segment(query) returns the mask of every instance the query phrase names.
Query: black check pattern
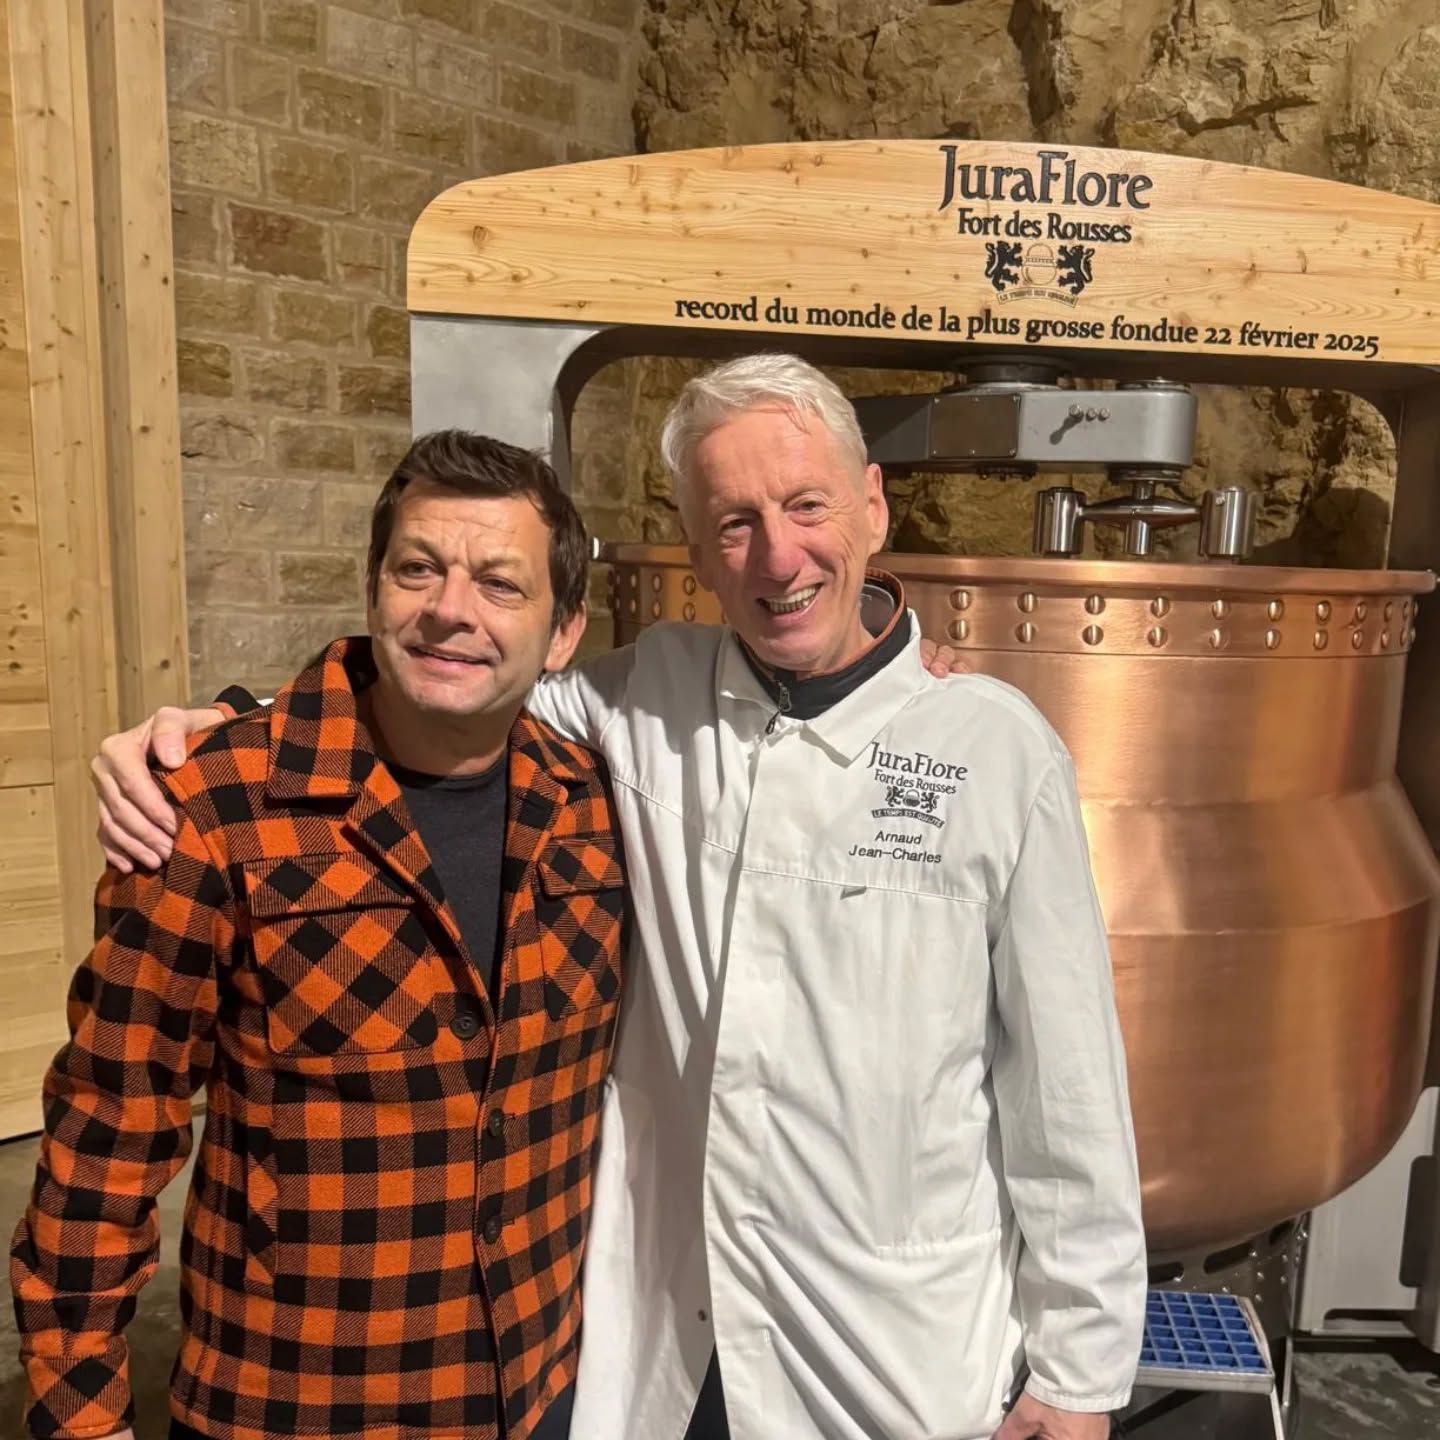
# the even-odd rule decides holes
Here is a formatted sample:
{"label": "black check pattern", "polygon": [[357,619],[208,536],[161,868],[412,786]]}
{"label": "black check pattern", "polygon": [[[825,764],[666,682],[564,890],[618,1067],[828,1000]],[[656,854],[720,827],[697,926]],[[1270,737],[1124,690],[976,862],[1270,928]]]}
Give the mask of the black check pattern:
{"label": "black check pattern", "polygon": [[541,893],[536,902],[545,967],[547,1009],[555,1020],[595,1005],[608,1005],[619,999],[619,973],[604,961],[624,919],[625,892],[615,839],[592,835],[581,841],[556,839],[540,863]]}
{"label": "black check pattern", "polygon": [[68,1006],[71,1037],[46,1076],[46,1129],[32,1202],[13,1240],[11,1276],[31,1392],[29,1423],[35,1435],[82,1440],[132,1423],[123,1330],[157,1261],[154,1197],[182,1166],[191,1146],[190,1100],[203,1086],[209,1101],[181,1247],[183,1343],[171,1390],[174,1414],[215,1440],[272,1440],[306,1434],[344,1440],[474,1440],[523,1440],[575,1373],[581,1267],[602,1086],[609,1064],[620,986],[625,871],[602,762],[522,714],[511,737],[500,988],[494,1013],[399,793],[357,716],[355,694],[371,677],[368,640],[335,643],[264,711],[233,719],[197,742],[186,765],[166,780],[181,822],[173,857],[158,875],[104,876],[97,897],[98,945],[75,975]]}

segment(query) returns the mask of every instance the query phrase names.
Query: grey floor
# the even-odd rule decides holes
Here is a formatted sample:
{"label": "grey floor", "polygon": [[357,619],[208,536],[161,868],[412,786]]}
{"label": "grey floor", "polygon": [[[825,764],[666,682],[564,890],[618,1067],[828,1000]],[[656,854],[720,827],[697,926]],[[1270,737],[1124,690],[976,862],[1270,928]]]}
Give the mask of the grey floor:
{"label": "grey floor", "polygon": [[[1306,1349],[1297,1359],[1297,1382],[1301,1398],[1298,1428],[1293,1440],[1348,1440],[1362,1436],[1386,1440],[1440,1440],[1440,1359],[1417,1346],[1355,1344]],[[142,1296],[138,1314],[128,1333],[137,1409],[137,1440],[164,1440],[167,1421],[166,1391],[170,1366],[178,1346],[177,1239],[188,1169],[167,1190],[161,1199],[163,1254],[161,1269]],[[37,1147],[33,1138],[0,1144],[0,1226],[7,1254],[9,1238],[28,1197]],[[0,1438],[23,1436],[24,1384],[18,1361],[12,1306],[8,1302],[0,1316]]]}
{"label": "grey floor", "polygon": [[1403,1440],[1440,1440],[1440,1358],[1414,1343],[1379,1346],[1355,1342],[1347,1346],[1308,1349],[1297,1356],[1296,1381],[1301,1400],[1296,1440],[1346,1440],[1359,1436],[1392,1437]]}

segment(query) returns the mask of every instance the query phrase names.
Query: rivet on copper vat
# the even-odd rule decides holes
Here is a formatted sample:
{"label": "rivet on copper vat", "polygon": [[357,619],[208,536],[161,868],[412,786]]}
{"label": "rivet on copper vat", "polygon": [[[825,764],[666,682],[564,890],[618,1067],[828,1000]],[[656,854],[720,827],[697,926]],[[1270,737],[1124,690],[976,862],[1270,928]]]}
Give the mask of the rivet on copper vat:
{"label": "rivet on copper vat", "polygon": [[[1020,687],[1054,724],[1074,756],[1111,948],[1128,1055],[1151,1257],[1211,1250],[1257,1234],[1332,1197],[1377,1162],[1399,1136],[1419,1095],[1429,1033],[1436,949],[1440,942],[1440,868],[1394,775],[1406,656],[1414,631],[1363,629],[1367,606],[1409,605],[1435,584],[1428,572],[1350,572],[1241,566],[889,555],[875,562],[899,576],[928,636],[960,647],[975,668]],[[712,595],[694,589],[684,549],[615,545],[605,552],[620,574],[662,574],[663,618],[679,619],[684,596],[702,623],[721,619]],[[1331,613],[1353,625],[1348,642],[1328,644]],[[634,638],[639,617],[616,614],[616,643]],[[1103,613],[1105,625],[1068,623]]]}

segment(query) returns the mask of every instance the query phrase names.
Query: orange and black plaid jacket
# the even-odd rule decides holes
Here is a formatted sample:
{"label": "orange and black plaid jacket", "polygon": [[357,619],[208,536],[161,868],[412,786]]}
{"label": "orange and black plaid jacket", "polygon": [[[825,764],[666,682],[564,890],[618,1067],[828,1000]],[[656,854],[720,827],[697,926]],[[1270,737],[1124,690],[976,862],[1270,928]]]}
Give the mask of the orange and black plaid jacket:
{"label": "orange and black plaid jacket", "polygon": [[503,945],[496,1016],[393,780],[356,715],[356,693],[370,677],[369,642],[336,641],[264,710],[229,721],[199,739],[185,765],[163,780],[179,811],[174,854],[158,875],[104,876],[97,895],[97,945],[72,982],[68,1041],[45,1080],[46,1127],[32,1202],[14,1238],[11,1274],[31,1390],[30,1427],[39,1436],[102,1437],[132,1421],[123,1330],[158,1256],[155,1196],[182,1166],[191,1147],[190,1100],[204,1086],[208,1105],[182,1237],[182,1346],[171,1389],[174,1414],[216,1440],[265,1440],[302,1435],[390,1440],[469,1440],[495,1435],[498,1408],[510,1440],[523,1440],[576,1370],[581,1265],[600,1108],[619,1000],[625,877],[607,777],[600,760],[522,713],[510,737],[508,818],[502,875]]}

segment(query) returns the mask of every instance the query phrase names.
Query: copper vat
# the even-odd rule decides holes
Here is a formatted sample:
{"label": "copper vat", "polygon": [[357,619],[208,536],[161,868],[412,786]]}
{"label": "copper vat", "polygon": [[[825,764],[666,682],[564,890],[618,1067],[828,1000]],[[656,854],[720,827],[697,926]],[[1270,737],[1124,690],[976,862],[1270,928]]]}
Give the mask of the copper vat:
{"label": "copper vat", "polygon": [[[1395,774],[1402,690],[1419,597],[1435,586],[1429,572],[1281,569],[1246,566],[884,555],[877,562],[900,577],[927,635],[964,650],[976,668],[1020,687],[1056,726],[1076,761],[1098,887],[1108,926],[1129,1066],[1151,1258],[1216,1250],[1260,1233],[1334,1196],[1376,1163],[1399,1137],[1419,1097],[1429,1041],[1440,918],[1440,868]],[[617,644],[655,620],[718,621],[716,601],[698,586],[680,547],[606,546]]]}

